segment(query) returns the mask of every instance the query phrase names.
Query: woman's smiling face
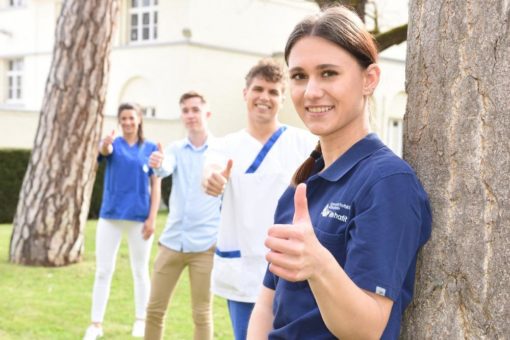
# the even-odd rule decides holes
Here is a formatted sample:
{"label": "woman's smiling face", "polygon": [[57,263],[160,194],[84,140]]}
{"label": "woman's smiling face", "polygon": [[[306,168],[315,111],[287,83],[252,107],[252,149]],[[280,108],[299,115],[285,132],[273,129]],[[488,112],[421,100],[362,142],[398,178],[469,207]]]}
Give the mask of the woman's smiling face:
{"label": "woman's smiling face", "polygon": [[337,45],[323,38],[314,36],[306,36],[297,41],[290,52],[288,59],[290,78],[290,92],[296,110],[305,124],[311,132],[321,137],[334,137],[338,134],[351,134],[359,129],[368,128],[368,117],[365,113],[366,101],[377,84],[379,73],[378,67],[374,64],[364,69],[351,54]]}

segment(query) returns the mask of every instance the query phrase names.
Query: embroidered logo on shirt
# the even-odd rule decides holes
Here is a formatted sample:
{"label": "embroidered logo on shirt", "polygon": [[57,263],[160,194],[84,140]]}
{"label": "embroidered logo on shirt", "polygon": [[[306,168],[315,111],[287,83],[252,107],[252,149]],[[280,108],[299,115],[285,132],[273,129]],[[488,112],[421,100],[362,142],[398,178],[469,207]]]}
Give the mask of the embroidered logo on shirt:
{"label": "embroidered logo on shirt", "polygon": [[331,202],[327,204],[326,204],[321,213],[323,217],[333,218],[338,220],[342,222],[346,222],[348,218],[346,215],[341,214],[337,212],[341,209],[350,210],[350,206],[346,204],[339,202]]}
{"label": "embroidered logo on shirt", "polygon": [[375,293],[382,296],[386,296],[386,289],[378,286],[376,286],[376,288]]}

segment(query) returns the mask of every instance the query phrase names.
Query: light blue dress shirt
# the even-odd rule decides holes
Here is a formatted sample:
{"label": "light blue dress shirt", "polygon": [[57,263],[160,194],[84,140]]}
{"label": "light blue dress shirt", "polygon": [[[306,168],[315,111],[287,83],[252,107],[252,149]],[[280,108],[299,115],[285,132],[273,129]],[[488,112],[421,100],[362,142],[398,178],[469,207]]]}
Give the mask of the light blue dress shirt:
{"label": "light blue dress shirt", "polygon": [[201,186],[204,158],[204,154],[208,147],[209,140],[202,146],[198,148],[192,145],[188,138],[170,144],[164,150],[164,160],[161,168],[153,170],[158,177],[165,177],[172,174],[172,188],[169,203],[169,213],[165,228],[159,241],[162,245],[175,251],[184,252],[200,252],[205,251],[215,244],[220,220],[220,198],[215,197],[205,194]]}

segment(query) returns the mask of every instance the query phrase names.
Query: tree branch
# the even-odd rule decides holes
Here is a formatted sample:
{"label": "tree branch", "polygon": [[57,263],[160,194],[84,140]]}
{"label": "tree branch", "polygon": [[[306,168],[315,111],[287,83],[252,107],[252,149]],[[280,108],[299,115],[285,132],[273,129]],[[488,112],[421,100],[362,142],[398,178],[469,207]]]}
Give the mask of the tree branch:
{"label": "tree branch", "polygon": [[378,44],[379,50],[380,52],[394,45],[397,45],[407,40],[407,29],[408,25],[407,23],[400,26],[394,28],[385,32],[375,35],[375,38]]}
{"label": "tree branch", "polygon": [[374,13],[375,17],[374,19],[376,32],[373,32],[379,48],[379,52],[380,52],[394,45],[397,45],[407,40],[407,24],[402,25],[382,33],[378,32],[378,18],[377,8],[374,3],[372,3],[367,0],[314,0],[322,10],[328,7],[340,4],[351,8],[356,11],[359,16],[364,20],[366,13],[366,6],[368,2],[375,6]]}

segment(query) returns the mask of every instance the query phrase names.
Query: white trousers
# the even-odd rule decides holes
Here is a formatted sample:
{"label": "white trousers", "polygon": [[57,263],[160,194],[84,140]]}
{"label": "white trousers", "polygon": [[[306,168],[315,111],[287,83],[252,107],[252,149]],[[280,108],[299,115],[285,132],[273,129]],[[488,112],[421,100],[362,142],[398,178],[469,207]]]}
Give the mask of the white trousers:
{"label": "white trousers", "polygon": [[131,267],[134,285],[135,314],[137,319],[145,319],[146,312],[146,308],[150,294],[150,281],[148,263],[149,263],[151,246],[153,241],[153,235],[148,240],[144,240],[142,236],[143,223],[139,222],[120,220],[99,219],[96,232],[96,269],[92,300],[91,318],[92,322],[103,322],[106,307],[109,296],[112,277],[115,269],[116,257],[119,248],[123,233],[127,234]]}

